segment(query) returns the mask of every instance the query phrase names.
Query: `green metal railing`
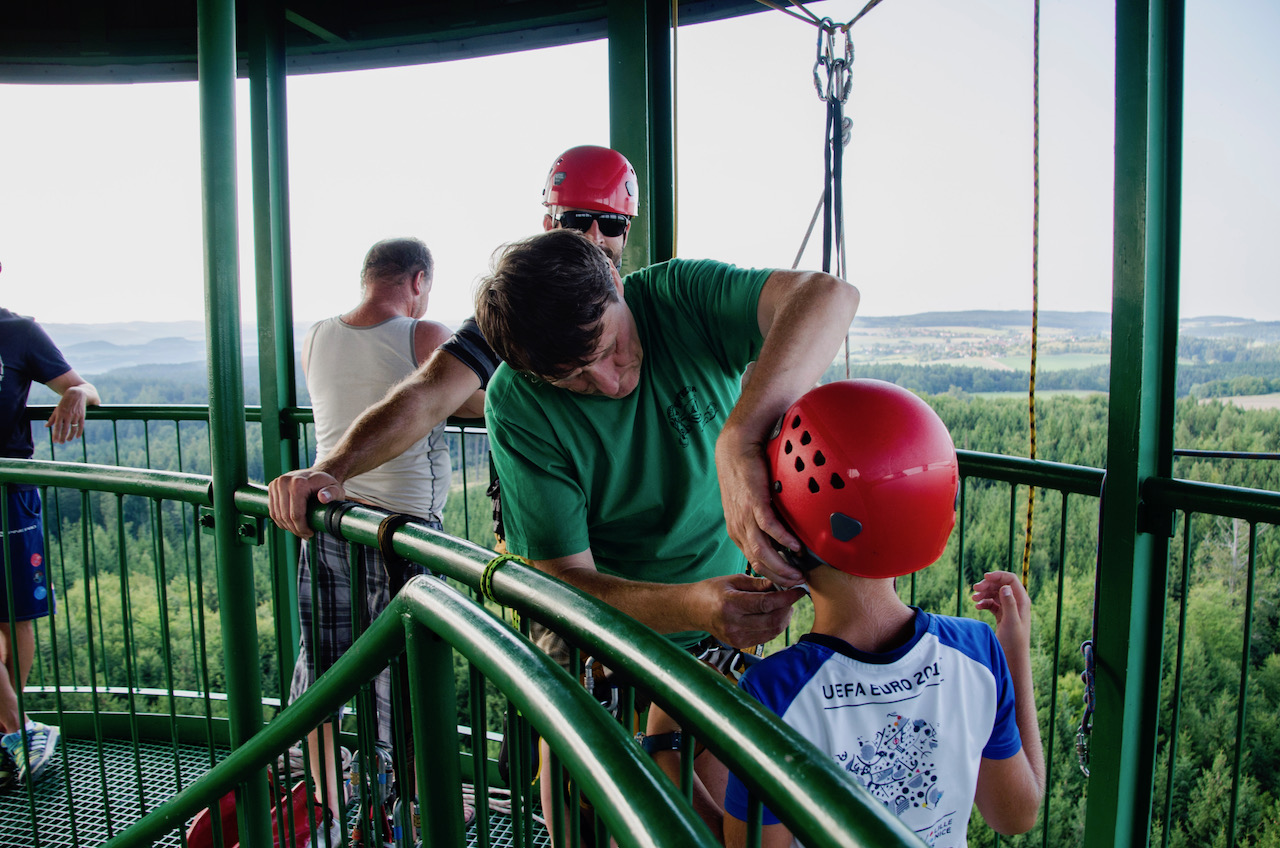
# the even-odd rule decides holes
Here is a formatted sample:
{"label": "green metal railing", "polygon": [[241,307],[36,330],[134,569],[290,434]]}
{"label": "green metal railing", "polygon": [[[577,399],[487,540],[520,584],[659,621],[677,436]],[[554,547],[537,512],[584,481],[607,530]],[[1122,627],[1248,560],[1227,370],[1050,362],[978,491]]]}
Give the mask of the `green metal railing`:
{"label": "green metal railing", "polygon": [[[401,618],[410,618],[453,644],[490,683],[496,684],[554,749],[557,756],[622,844],[711,844],[689,806],[646,759],[636,744],[565,674],[481,606],[432,580],[424,579],[385,616],[381,616],[342,662],[263,730],[223,759],[211,731],[207,733],[210,759],[221,761],[206,777],[176,787],[178,795],[156,808],[157,798],[139,798],[145,818],[118,835],[118,845],[151,844],[234,785],[242,785],[343,702],[406,643]],[[644,687],[736,771],[810,845],[913,844],[914,838],[886,811],[843,780],[837,766],[824,757],[794,758],[808,743],[666,640],[629,619],[613,615],[599,602],[520,564],[506,563],[492,575],[492,598],[548,622]],[[56,486],[206,506],[209,500],[207,479],[56,463],[7,461],[0,463],[0,483],[24,481],[47,487]],[[394,550],[472,588],[478,587],[492,551],[411,525],[393,534]],[[448,686],[433,676],[432,690],[440,697],[415,696],[415,737],[430,766],[419,773],[439,775],[442,762],[456,761],[457,745],[446,742],[432,753],[442,723],[453,731],[452,662],[446,662]],[[126,691],[127,707],[115,718],[137,750],[154,727],[144,722],[140,698],[157,689],[138,677],[137,662],[128,661],[113,680],[92,684],[92,736],[101,743],[108,715],[98,705],[113,683]],[[341,534],[359,544],[375,545],[383,512],[355,506],[340,517]],[[163,733],[176,745],[189,734],[175,702],[184,696],[204,701],[206,726],[215,718],[210,693],[180,693],[170,677],[168,727]],[[54,698],[56,718],[73,737],[82,729],[63,702],[82,693],[62,691],[57,653],[51,657],[54,685],[39,691]],[[266,495],[260,488],[238,491],[235,506],[245,516],[266,515]],[[128,571],[125,558],[118,558],[124,619],[129,620]],[[65,609],[58,613],[90,634],[101,625]],[[484,715],[473,706],[473,740],[487,737]],[[420,634],[408,638],[410,653],[433,640]],[[73,808],[77,788],[65,779],[64,791]],[[417,715],[419,709],[436,710],[430,722]],[[105,778],[99,790],[111,802],[111,788]],[[696,840],[679,821],[695,822]],[[416,669],[426,660],[411,655],[408,662]],[[444,780],[454,798],[457,780]],[[126,637],[125,654],[139,646]]]}
{"label": "green metal railing", "polygon": [[[210,616],[208,576],[215,564],[197,529],[210,500],[208,477],[58,463],[3,461],[0,482],[33,481],[46,488],[50,564],[58,582],[59,613],[38,626],[40,649],[25,700],[27,708],[63,724],[71,738],[128,740],[136,749],[158,736],[171,745],[200,744],[209,766],[220,759],[227,742],[216,662],[216,623]],[[937,565],[902,582],[903,597],[932,611],[974,616],[964,599],[968,586],[992,568],[1019,570],[1023,512],[1028,485],[1039,488],[1031,565],[1036,686],[1050,783],[1039,827],[1023,837],[996,839],[975,816],[969,844],[1082,844],[1081,801],[1087,782],[1077,767],[1073,741],[1082,710],[1079,643],[1092,635],[1092,610],[1070,600],[1093,595],[1101,470],[962,451],[961,518],[949,549]],[[1188,725],[1181,704],[1188,652],[1198,637],[1187,625],[1188,586],[1207,554],[1202,544],[1209,534],[1236,527],[1239,538],[1240,620],[1232,624],[1239,649],[1230,726],[1219,727],[1234,755],[1221,768],[1231,776],[1222,819],[1235,845],[1245,833],[1241,810],[1252,778],[1248,740],[1262,725],[1249,706],[1256,689],[1251,671],[1267,658],[1250,656],[1256,610],[1274,602],[1254,595],[1259,560],[1270,568],[1280,516],[1280,494],[1176,480],[1152,480],[1143,491],[1144,505],[1175,533],[1169,568],[1170,600],[1165,621],[1165,668],[1157,747],[1160,765],[1150,776],[1155,800],[1153,832],[1167,845],[1182,804],[1176,786],[1195,779],[1201,766],[1179,758],[1179,736]],[[760,766],[779,752],[725,733],[720,724],[699,725],[700,717],[744,708],[739,699],[687,689],[690,659],[663,646],[639,650],[635,623],[613,621],[594,601],[519,565],[503,564],[493,576],[493,602],[551,624],[608,666],[624,669],[734,768],[745,768],[753,789],[781,816],[795,788]],[[407,528],[393,535],[394,550],[445,575],[476,600],[488,550],[429,531]],[[472,706],[459,754],[477,770],[476,785],[490,784],[494,746],[484,701],[504,694],[494,689],[487,673],[473,671],[458,679]],[[253,486],[235,498],[245,541],[255,543],[266,516],[265,495]],[[356,507],[341,517],[342,534],[357,544],[375,545],[380,511]],[[264,647],[289,618],[264,575],[253,605],[271,618],[259,634]],[[278,710],[292,658],[275,656],[263,674],[266,717]],[[174,654],[193,657],[200,676],[193,682],[174,675]],[[292,568],[292,563],[270,563],[269,546],[255,548],[255,569]],[[140,590],[165,616],[134,618]],[[278,754],[290,744],[284,734],[267,745]],[[67,509],[94,518],[92,527],[67,515]],[[144,767],[137,757],[131,767],[141,787]],[[143,793],[142,808],[151,810],[158,799]],[[117,620],[86,615],[106,608]],[[113,801],[104,776],[98,783],[105,798]],[[114,429],[137,413],[126,409]],[[257,768],[274,755],[259,752]],[[520,721],[509,732],[528,733]],[[111,407],[95,417],[112,418]]]}

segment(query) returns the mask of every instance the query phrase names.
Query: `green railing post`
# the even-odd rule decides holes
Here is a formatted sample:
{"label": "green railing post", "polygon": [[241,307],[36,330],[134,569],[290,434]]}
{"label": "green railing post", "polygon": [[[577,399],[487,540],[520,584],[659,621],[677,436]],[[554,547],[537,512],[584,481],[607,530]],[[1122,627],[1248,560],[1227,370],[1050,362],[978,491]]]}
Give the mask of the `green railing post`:
{"label": "green railing post", "polygon": [[[259,373],[264,480],[268,481],[299,466],[297,427],[283,424],[281,410],[297,406],[289,253],[285,62],[283,30],[285,21],[283,4],[276,0],[261,0],[250,7],[248,48],[250,77],[252,158]],[[273,573],[276,582],[277,616],[291,626],[279,628],[282,686],[287,688],[290,663],[285,661],[297,644],[298,626],[295,568],[298,554],[298,538],[271,524]]]}
{"label": "green railing post", "polygon": [[[214,532],[231,746],[238,747],[262,727],[261,687],[254,597],[253,566],[249,548],[239,537],[234,491],[247,482],[247,469],[239,310],[235,109],[235,0],[197,0],[197,19],[207,352],[209,375],[209,426],[213,496]],[[264,776],[246,781],[239,793],[242,843],[256,845],[271,845],[267,782]]]}
{"label": "green railing post", "polygon": [[[648,191],[651,253],[655,262],[665,261],[674,255],[675,201],[674,168],[674,88],[672,58],[672,4],[666,0],[648,0],[646,17],[648,28],[646,49],[648,60],[647,78],[649,179]],[[621,114],[624,121],[627,115],[624,110]]]}
{"label": "green railing post", "polygon": [[465,845],[461,814],[461,776],[456,732],[456,696],[451,646],[438,635],[411,617],[405,616],[404,623],[412,712],[412,722],[422,826],[421,840],[424,848]]}
{"label": "green railing post", "polygon": [[608,3],[610,122],[610,144],[625,155],[636,169],[639,182],[639,213],[633,221],[624,260],[623,273],[671,258],[674,213],[671,55],[669,6],[661,0],[612,0]]}
{"label": "green railing post", "polygon": [[1113,318],[1107,478],[1103,502],[1095,642],[1097,692],[1085,837],[1089,846],[1146,846],[1151,814],[1159,700],[1168,539],[1172,531],[1172,513],[1142,502],[1143,487],[1150,479],[1170,476],[1171,467],[1177,313],[1182,29],[1182,0],[1127,0],[1116,5],[1116,106]]}

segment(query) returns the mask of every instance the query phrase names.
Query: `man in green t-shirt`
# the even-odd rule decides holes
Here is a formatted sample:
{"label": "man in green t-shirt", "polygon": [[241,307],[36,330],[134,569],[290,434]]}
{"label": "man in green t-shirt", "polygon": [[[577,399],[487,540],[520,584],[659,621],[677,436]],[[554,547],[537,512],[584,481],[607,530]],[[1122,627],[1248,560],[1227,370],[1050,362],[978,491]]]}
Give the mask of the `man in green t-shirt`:
{"label": "man in green t-shirt", "polygon": [[[476,322],[504,364],[489,383],[485,415],[496,469],[502,481],[508,548],[538,566],[690,648],[708,635],[739,648],[764,642],[784,630],[801,589],[773,590],[802,582],[774,545],[798,549],[798,542],[779,522],[770,503],[763,446],[776,419],[828,368],[857,310],[857,289],[830,275],[810,272],[745,270],[713,261],[670,260],[622,278],[601,250],[573,230],[554,230],[509,246],[477,293]],[[703,785],[695,798],[700,814],[719,832],[724,767],[698,762]],[[673,720],[654,709],[646,732],[659,737],[677,728]],[[678,774],[674,751],[654,755],[665,771]],[[752,376],[743,387],[741,375],[754,359]],[[748,562],[761,578],[745,574]]]}

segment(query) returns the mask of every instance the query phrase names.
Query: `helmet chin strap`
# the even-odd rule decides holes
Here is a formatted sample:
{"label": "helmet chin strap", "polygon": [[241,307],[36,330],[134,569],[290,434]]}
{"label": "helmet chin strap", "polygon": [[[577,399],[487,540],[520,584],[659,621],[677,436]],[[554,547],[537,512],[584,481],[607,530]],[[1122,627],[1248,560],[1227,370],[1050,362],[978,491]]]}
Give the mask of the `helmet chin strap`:
{"label": "helmet chin strap", "polygon": [[[815,555],[801,539],[800,544],[800,551],[794,551],[774,541],[774,548],[787,562],[791,566],[805,575],[819,565],[827,565],[827,563]],[[786,529],[799,539],[799,536],[795,532],[779,514],[778,519]]]}

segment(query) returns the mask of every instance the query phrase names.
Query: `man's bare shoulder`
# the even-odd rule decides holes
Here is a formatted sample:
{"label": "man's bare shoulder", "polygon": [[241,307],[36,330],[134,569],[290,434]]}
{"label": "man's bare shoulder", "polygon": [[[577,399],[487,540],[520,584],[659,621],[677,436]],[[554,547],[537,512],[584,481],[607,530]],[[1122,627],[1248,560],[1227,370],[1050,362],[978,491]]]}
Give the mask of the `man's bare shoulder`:
{"label": "man's bare shoulder", "polygon": [[453,334],[453,330],[444,324],[436,321],[426,320],[419,320],[415,329],[415,347],[420,352],[419,361],[424,361],[430,353],[441,345]]}

